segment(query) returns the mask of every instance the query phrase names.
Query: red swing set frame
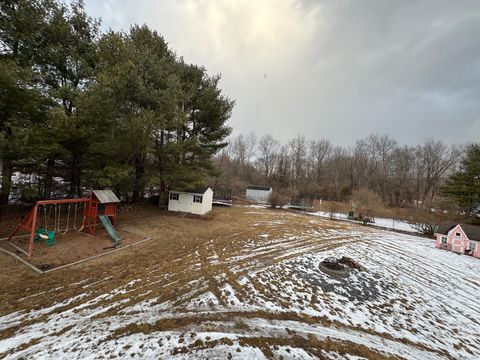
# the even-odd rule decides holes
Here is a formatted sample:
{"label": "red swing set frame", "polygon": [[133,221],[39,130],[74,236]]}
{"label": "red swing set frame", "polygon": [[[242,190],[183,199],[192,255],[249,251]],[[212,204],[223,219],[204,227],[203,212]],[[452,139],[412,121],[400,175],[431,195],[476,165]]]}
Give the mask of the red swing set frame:
{"label": "red swing set frame", "polygon": [[85,203],[82,225],[79,231],[86,229],[93,235],[96,235],[97,217],[101,215],[107,216],[111,219],[112,225],[115,225],[117,210],[117,203],[112,203],[102,204],[94,195],[93,190],[88,197],[71,199],[49,200],[41,200],[37,201],[31,210],[17,226],[10,236],[7,241],[10,241],[20,229],[26,230],[29,235],[28,257],[31,257],[33,253],[35,235],[39,221],[39,207],[47,205],[57,205],[79,203]]}

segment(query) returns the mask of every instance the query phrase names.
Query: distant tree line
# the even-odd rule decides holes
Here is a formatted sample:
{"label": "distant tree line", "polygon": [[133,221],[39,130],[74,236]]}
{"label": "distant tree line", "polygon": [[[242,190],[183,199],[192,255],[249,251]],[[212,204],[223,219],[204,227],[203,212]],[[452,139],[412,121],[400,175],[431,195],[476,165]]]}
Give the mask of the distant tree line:
{"label": "distant tree line", "polygon": [[[351,198],[352,193],[360,189],[367,189],[379,195],[383,203],[398,207],[415,206],[429,209],[433,206],[443,207],[452,204],[452,199],[465,211],[471,211],[480,204],[480,145],[449,145],[433,139],[428,139],[415,146],[400,146],[395,139],[385,135],[371,135],[357,141],[351,146],[346,147],[336,146],[326,139],[310,140],[303,136],[298,136],[284,145],[269,135],[265,135],[258,139],[254,133],[234,137],[216,158],[217,164],[224,174],[213,182],[219,187],[232,188],[237,195],[243,193],[246,184],[253,183],[273,186],[278,191],[290,193],[292,198],[307,199],[321,199],[343,201]],[[443,199],[446,204],[437,204]]]}
{"label": "distant tree line", "polygon": [[203,67],[186,63],[171,50],[161,36],[146,26],[132,26],[129,32],[99,32],[100,22],[86,15],[82,1],[75,1],[70,6],[55,0],[3,0],[0,5],[0,206],[6,205],[12,196],[30,199],[80,195],[85,188],[110,188],[135,200],[141,197],[145,189],[163,189],[171,187],[188,187],[200,184],[217,171],[212,162],[212,156],[226,145],[225,139],[232,131],[225,123],[230,116],[234,102],[222,94],[219,85],[220,76],[209,76]]}
{"label": "distant tree line", "polygon": [[80,0],[68,5],[56,0],[3,0],[0,7],[0,211],[13,197],[26,200],[67,196],[80,196],[86,188],[110,188],[134,202],[148,192],[201,185],[209,178],[217,193],[232,191],[239,195],[248,183],[267,184],[292,198],[346,200],[358,189],[367,189],[379,195],[384,203],[396,206],[420,206],[429,209],[441,194],[467,213],[479,205],[480,179],[480,155],[479,144],[449,146],[429,138],[417,146],[402,146],[389,136],[371,135],[347,147],[336,146],[326,139],[312,140],[299,136],[282,145],[269,134],[257,139],[255,134],[242,135],[226,140],[232,130],[227,124],[234,104],[219,88],[220,76],[209,76],[203,67],[186,63],[170,49],[164,39],[146,26],[132,26],[128,32],[101,32],[99,21],[88,16]]}

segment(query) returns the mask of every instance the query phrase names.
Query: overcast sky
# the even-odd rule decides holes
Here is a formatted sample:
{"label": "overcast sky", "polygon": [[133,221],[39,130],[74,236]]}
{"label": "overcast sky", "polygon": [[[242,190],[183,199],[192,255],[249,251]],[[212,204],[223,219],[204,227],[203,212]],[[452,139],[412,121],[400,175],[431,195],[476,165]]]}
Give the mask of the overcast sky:
{"label": "overcast sky", "polygon": [[416,144],[428,136],[451,142],[480,141],[480,1],[442,0],[417,1],[413,0],[320,1],[308,0],[217,0],[86,0],[86,10],[92,16],[102,18],[104,28],[128,30],[131,23],[146,24],[163,35],[172,48],[188,62],[204,65],[211,74],[222,73],[221,86],[225,94],[237,101],[230,123],[236,135],[254,130],[258,135],[269,133],[283,142],[299,134],[312,138],[327,138],[339,145],[346,145],[372,133],[388,134],[405,144]]}

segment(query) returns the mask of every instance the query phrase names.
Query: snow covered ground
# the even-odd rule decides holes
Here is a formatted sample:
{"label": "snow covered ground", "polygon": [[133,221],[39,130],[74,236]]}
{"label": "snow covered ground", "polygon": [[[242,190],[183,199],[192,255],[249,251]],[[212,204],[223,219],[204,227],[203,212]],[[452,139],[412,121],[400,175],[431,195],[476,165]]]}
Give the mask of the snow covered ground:
{"label": "snow covered ground", "polygon": [[[189,358],[284,359],[359,359],[368,357],[367,349],[383,356],[411,359],[480,359],[480,324],[478,299],[480,294],[480,260],[436,249],[432,240],[345,223],[341,227],[323,218],[308,218],[309,228],[300,233],[281,230],[306,215],[276,212],[275,218],[259,219],[261,212],[252,215],[252,226],[263,226],[257,237],[249,240],[231,252],[216,246],[213,240],[206,243],[203,250],[189,255],[190,260],[178,259],[186,265],[181,276],[190,278],[179,286],[180,274],[161,272],[153,266],[147,276],[129,281],[117,288],[101,293],[93,293],[94,283],[71,284],[80,288],[77,295],[49,307],[15,312],[0,317],[0,357],[15,359],[112,358],[185,359]],[[325,257],[346,255],[353,258],[365,267],[365,271],[351,270],[346,277],[335,277],[319,270],[319,264]],[[162,295],[167,289],[179,294],[166,300]],[[241,241],[241,234],[231,234],[231,244]]]}
{"label": "snow covered ground", "polygon": [[[400,220],[389,218],[375,218],[375,222],[372,225],[390,229],[405,231],[416,233],[419,233],[419,231],[413,227],[407,222]],[[356,223],[361,223],[361,221],[353,220],[348,219],[348,215],[343,213],[334,213],[333,218],[351,222]],[[321,211],[317,211],[319,212],[312,213],[312,215],[321,217],[330,218],[331,214],[329,212]]]}

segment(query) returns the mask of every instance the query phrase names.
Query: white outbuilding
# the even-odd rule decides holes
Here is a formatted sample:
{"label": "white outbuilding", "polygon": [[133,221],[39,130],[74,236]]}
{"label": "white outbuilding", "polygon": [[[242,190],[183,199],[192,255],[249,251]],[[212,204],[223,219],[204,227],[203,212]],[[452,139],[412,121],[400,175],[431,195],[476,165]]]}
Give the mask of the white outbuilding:
{"label": "white outbuilding", "polygon": [[272,194],[272,189],[270,186],[248,185],[246,191],[246,199],[257,203],[263,204],[267,204],[269,199]]}
{"label": "white outbuilding", "polygon": [[209,187],[205,187],[186,191],[170,191],[169,194],[168,210],[172,211],[190,213],[200,215],[204,215],[212,210],[213,190]]}

